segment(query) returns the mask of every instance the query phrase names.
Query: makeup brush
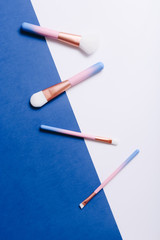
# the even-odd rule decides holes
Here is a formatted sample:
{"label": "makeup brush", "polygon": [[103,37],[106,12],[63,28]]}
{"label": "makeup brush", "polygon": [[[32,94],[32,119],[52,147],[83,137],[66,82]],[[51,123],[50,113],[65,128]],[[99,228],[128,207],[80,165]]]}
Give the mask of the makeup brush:
{"label": "makeup brush", "polygon": [[96,36],[94,35],[84,35],[84,36],[67,33],[52,30],[42,27],[28,23],[24,22],[22,25],[22,29],[27,32],[32,33],[46,37],[63,42],[68,44],[79,48],[89,55],[93,53],[96,49],[98,45],[98,41]]}
{"label": "makeup brush", "polygon": [[80,73],[74,76],[67,80],[61,82],[48,88],[38,92],[32,95],[30,99],[30,102],[33,107],[41,107],[48,102],[54,98],[68,89],[81,82],[92,76],[97,73],[101,71],[104,67],[103,63],[99,62],[98,62]]}
{"label": "makeup brush", "polygon": [[51,131],[49,132],[54,132],[67,135],[73,136],[86,139],[90,140],[97,141],[109,144],[117,145],[117,142],[115,140],[108,138],[100,137],[87,134],[82,133],[80,132],[72,131],[64,129],[53,127],[45,125],[41,125],[40,128],[44,130]]}
{"label": "makeup brush", "polygon": [[139,153],[139,150],[138,149],[136,150],[121,164],[108,178],[103,182],[102,183],[91,195],[82,202],[79,206],[81,209],[93,198],[96,194],[104,188],[104,186],[108,184],[122,169]]}

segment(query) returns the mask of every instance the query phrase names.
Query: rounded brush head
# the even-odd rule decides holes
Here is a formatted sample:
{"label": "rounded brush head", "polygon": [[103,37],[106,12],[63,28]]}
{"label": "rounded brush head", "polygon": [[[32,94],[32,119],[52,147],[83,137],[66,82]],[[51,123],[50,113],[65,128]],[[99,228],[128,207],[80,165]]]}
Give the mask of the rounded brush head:
{"label": "rounded brush head", "polygon": [[98,45],[98,39],[96,35],[86,35],[82,36],[82,37],[80,41],[79,48],[83,50],[85,53],[89,55],[93,53],[97,49]]}
{"label": "rounded brush head", "polygon": [[38,107],[36,108],[41,107],[48,102],[44,94],[43,95],[43,91],[40,91],[32,95],[30,99],[30,104],[34,107]]}

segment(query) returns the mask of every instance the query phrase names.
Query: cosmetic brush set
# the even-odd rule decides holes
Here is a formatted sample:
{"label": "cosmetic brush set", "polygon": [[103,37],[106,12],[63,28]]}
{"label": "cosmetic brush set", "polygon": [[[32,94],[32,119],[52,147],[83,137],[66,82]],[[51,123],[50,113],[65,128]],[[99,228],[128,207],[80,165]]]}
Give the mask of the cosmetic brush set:
{"label": "cosmetic brush set", "polygon": [[[81,50],[88,55],[92,54],[97,49],[98,41],[95,35],[87,35],[83,36],[69,33],[66,33],[54,30],[49,29],[39,26],[24,22],[21,27],[23,31],[33,34],[38,35],[73,46]],[[89,78],[98,73],[104,68],[103,62],[99,62],[86,69],[72,77],[59,83],[37,92],[32,95],[30,99],[30,104],[35,108],[39,108],[43,106],[56,97],[70,88]],[[96,136],[89,134],[82,133],[50,126],[44,125],[40,125],[40,129],[46,132],[57,133],[64,135],[96,141],[112,145],[117,145],[117,141],[113,139],[109,138]],[[139,152],[138,148],[103,182],[96,190],[79,205],[80,209],[81,209],[99,192],[132,160]]]}

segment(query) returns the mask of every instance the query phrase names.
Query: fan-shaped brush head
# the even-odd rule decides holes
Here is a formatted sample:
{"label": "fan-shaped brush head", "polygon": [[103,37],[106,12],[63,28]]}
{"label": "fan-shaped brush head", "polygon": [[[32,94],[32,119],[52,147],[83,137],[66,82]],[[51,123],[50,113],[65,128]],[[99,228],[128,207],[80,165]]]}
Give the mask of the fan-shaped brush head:
{"label": "fan-shaped brush head", "polygon": [[85,53],[89,55],[95,52],[98,46],[98,39],[96,35],[93,35],[89,34],[91,35],[86,35],[82,36],[81,40],[80,41],[79,48],[83,50]]}

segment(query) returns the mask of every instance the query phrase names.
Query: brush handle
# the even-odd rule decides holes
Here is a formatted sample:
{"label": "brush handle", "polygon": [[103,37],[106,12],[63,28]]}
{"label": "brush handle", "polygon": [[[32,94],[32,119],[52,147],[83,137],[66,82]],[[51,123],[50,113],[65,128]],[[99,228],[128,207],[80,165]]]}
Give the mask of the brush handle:
{"label": "brush handle", "polygon": [[135,150],[120,166],[103,182],[94,192],[97,194],[102,188],[104,188],[105,185],[109,183],[107,182],[110,182],[123,168],[136,156],[139,152],[139,150]]}
{"label": "brush handle", "polygon": [[22,29],[27,32],[32,33],[46,37],[53,39],[58,39],[59,32],[54,30],[52,30],[42,27],[28,23],[24,22],[22,25]]}
{"label": "brush handle", "polygon": [[103,63],[101,62],[99,62],[95,64],[85,70],[69,79],[67,80],[70,82],[71,86],[73,86],[87,79],[97,73],[101,71],[104,67]]}
{"label": "brush handle", "polygon": [[103,189],[103,187],[115,177],[129,162],[139,153],[139,150],[138,149],[134,151],[120,166],[105,180],[91,195],[82,202],[79,206],[81,209],[96,195],[99,191]]}
{"label": "brush handle", "polygon": [[91,135],[87,134],[84,134],[80,132],[72,131],[59,128],[49,126],[45,125],[41,125],[40,127],[41,129],[53,132],[57,132],[62,134],[69,135],[81,138],[83,138],[91,140],[95,140],[95,137]]}
{"label": "brush handle", "polygon": [[113,144],[116,145],[116,142],[114,140],[107,138],[102,137],[98,137],[88,134],[86,134],[79,132],[63,129],[50,126],[45,125],[41,125],[40,128],[47,131],[60,133],[63,134],[77,137],[86,139],[90,140],[97,141],[109,144]]}

